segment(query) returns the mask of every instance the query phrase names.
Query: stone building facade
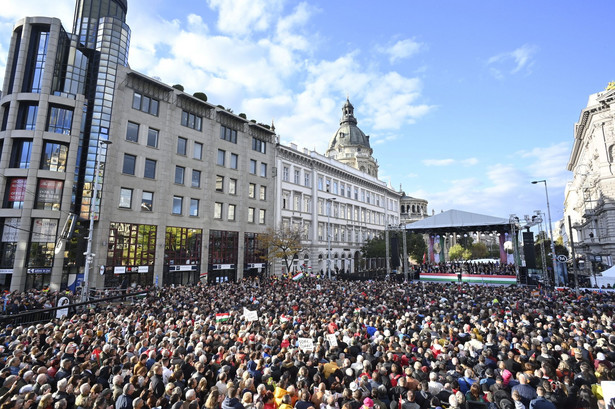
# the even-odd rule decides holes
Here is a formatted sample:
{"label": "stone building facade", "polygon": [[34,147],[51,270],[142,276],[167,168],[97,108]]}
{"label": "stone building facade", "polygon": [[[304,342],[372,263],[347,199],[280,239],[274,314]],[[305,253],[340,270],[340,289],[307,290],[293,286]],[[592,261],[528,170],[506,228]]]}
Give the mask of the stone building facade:
{"label": "stone building facade", "polygon": [[611,83],[605,91],[590,95],[587,106],[582,111],[579,119],[574,128],[574,142],[567,169],[573,173],[573,179],[566,185],[564,208],[564,221],[566,228],[566,236],[569,246],[568,217],[571,221],[576,254],[584,259],[585,269],[590,270],[591,266],[597,264],[612,265],[615,252],[615,84]]}

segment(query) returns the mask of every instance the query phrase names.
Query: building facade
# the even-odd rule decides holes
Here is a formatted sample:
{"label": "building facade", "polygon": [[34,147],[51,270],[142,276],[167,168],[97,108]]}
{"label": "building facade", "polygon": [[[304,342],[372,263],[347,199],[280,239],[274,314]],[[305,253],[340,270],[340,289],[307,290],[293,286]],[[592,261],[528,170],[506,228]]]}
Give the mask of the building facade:
{"label": "building facade", "polygon": [[[273,223],[275,133],[269,126],[250,121],[130,69],[127,64],[130,31],[125,22],[127,7],[126,0],[77,0],[73,34],[67,32],[57,18],[24,18],[14,26],[0,105],[0,161],[3,203],[0,213],[2,224],[0,263],[0,288],[9,290],[46,287],[75,289],[83,278],[87,243],[91,243],[90,287],[142,284],[189,283],[207,275],[211,281],[229,280],[263,271],[266,263],[257,236]],[[94,222],[93,236],[88,240],[90,215]]]}
{"label": "building facade", "polygon": [[[389,224],[399,225],[400,219],[400,199],[402,195],[377,178],[378,166],[373,156],[368,137],[358,128],[352,104],[347,100],[343,107],[340,126],[331,139],[326,156],[306,149],[300,150],[293,143],[289,146],[279,145],[277,149],[276,165],[277,171],[276,190],[279,194],[276,201],[276,218],[283,228],[293,228],[303,232],[303,251],[294,262],[292,269],[319,275],[327,275],[330,268],[333,274],[354,272],[362,268],[360,250],[365,241],[382,233]],[[280,262],[273,267],[276,272],[285,272]]]}
{"label": "building facade", "polygon": [[579,119],[574,128],[574,142],[567,169],[573,173],[573,179],[566,185],[564,208],[565,237],[570,245],[568,223],[569,217],[572,225],[572,232],[576,255],[582,257],[587,273],[591,273],[592,265],[601,264],[608,266],[613,264],[615,251],[615,84],[611,83],[605,91],[590,95],[587,106],[582,111]]}

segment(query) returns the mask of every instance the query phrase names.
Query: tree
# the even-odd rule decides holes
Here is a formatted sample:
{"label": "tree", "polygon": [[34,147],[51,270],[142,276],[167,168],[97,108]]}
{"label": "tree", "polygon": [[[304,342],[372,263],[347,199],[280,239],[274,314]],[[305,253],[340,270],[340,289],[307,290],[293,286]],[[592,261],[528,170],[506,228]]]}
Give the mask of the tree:
{"label": "tree", "polygon": [[407,238],[408,254],[415,262],[420,263],[423,261],[423,257],[427,251],[427,246],[424,239],[422,235],[417,233],[407,233]]}
{"label": "tree", "polygon": [[474,259],[480,259],[485,258],[487,257],[489,252],[488,251],[487,246],[483,243],[479,242],[471,245],[471,258]]}
{"label": "tree", "polygon": [[449,248],[449,258],[452,260],[458,260],[462,259],[466,250],[460,244],[456,244]]}
{"label": "tree", "polygon": [[[542,236],[539,232],[538,238],[541,240],[536,241],[534,245],[537,263],[541,266],[542,261],[542,249],[541,242],[544,243],[544,247],[546,255],[546,261],[547,267],[552,267],[551,246],[551,241],[543,234]],[[555,243],[555,251],[556,255],[565,255],[567,258],[569,255],[568,249],[563,245],[563,240],[558,239]]]}
{"label": "tree", "polygon": [[268,249],[267,257],[270,263],[279,258],[284,261],[287,271],[291,270],[292,264],[295,257],[303,250],[302,241],[302,235],[299,229],[291,227],[282,227],[275,229],[269,228],[265,233],[259,236],[259,240],[264,248]]}
{"label": "tree", "polygon": [[184,87],[180,84],[176,84],[171,87],[175,89],[176,89],[182,92],[184,92]]}
{"label": "tree", "polygon": [[379,236],[375,236],[364,243],[361,249],[362,254],[366,258],[380,258],[385,257],[386,254],[385,241],[383,237],[384,233]]}

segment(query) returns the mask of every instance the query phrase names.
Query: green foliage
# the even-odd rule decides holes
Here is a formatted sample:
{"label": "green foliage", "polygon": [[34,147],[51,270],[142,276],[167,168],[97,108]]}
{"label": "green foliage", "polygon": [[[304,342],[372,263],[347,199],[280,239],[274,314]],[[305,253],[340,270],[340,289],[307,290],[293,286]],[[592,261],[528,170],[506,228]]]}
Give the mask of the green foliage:
{"label": "green foliage", "polygon": [[362,253],[365,258],[377,258],[386,256],[386,250],[385,241],[381,234],[381,236],[375,236],[371,239],[367,240],[363,245],[361,249]]}
{"label": "green foliage", "polygon": [[466,250],[459,244],[454,244],[449,250],[449,256],[450,260],[459,260],[463,258],[464,258],[464,253]]}
{"label": "green foliage", "polygon": [[422,263],[423,256],[427,251],[427,246],[421,234],[413,233],[407,233],[407,238],[408,254],[411,258],[413,260],[418,263]]}
{"label": "green foliage", "polygon": [[201,92],[195,92],[193,95],[194,97],[199,99],[205,102],[207,102],[207,95],[205,93]]}
{"label": "green foliage", "polygon": [[182,92],[184,92],[184,87],[180,84],[176,84],[171,87],[175,89],[176,89]]}
{"label": "green foliage", "polygon": [[247,119],[247,117],[245,113],[240,113],[238,116],[244,119]]}
{"label": "green foliage", "polygon": [[285,228],[281,227],[277,229],[269,229],[263,234],[259,234],[259,241],[264,249],[268,249],[268,259],[272,262],[277,259],[283,260],[287,268],[287,271],[290,271],[293,260],[303,249],[301,232],[297,229],[289,227]]}
{"label": "green foliage", "polygon": [[474,259],[480,259],[485,258],[487,257],[489,253],[487,247],[484,243],[479,242],[477,243],[472,244],[470,251],[471,251],[471,258]]}
{"label": "green foliage", "polygon": [[[536,261],[539,266],[541,266],[542,260],[542,248],[541,243],[544,243],[544,247],[546,255],[546,260],[547,266],[552,266],[551,249],[551,242],[548,238],[544,240],[539,240],[535,242],[534,247],[535,247]],[[556,239],[555,246],[555,251],[556,255],[564,255],[569,258],[569,252],[567,248],[562,244],[564,243]],[[538,238],[544,237],[539,234]]]}
{"label": "green foliage", "polygon": [[226,109],[223,105],[217,105],[217,107],[223,110],[227,110]]}

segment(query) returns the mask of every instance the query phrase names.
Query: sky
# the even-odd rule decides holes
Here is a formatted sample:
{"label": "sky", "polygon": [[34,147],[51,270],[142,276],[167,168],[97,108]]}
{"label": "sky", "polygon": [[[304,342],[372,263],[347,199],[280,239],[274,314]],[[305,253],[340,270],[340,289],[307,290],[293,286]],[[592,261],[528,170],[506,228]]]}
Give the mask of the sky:
{"label": "sky", "polygon": [[[187,93],[206,92],[209,102],[229,108],[259,122],[273,123],[283,144],[295,143],[323,154],[338,125],[347,96],[354,106],[359,127],[367,134],[379,165],[379,177],[398,190],[401,186],[407,195],[428,200],[429,214],[454,209],[508,218],[547,210],[544,184],[531,184],[531,180],[546,180],[553,223],[562,218],[565,184],[573,175],[566,169],[574,139],[573,130],[590,94],[603,91],[609,82],[615,80],[615,56],[608,29],[615,7],[613,0],[581,2],[574,0],[503,0],[375,1],[205,0],[128,0],[127,22],[132,31],[129,61],[131,68],[169,84],[183,84]],[[19,18],[37,15],[59,17],[68,32],[72,29],[74,0],[3,0],[0,9],[0,72],[4,72],[12,28]]]}

